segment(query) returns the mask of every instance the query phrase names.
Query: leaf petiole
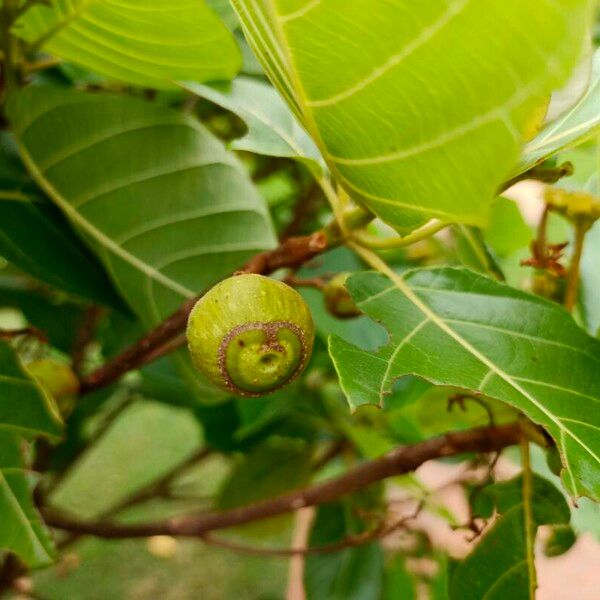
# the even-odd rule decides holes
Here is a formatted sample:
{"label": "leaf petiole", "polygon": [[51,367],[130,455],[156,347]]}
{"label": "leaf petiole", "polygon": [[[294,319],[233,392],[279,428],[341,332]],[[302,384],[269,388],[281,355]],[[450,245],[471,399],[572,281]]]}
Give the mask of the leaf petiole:
{"label": "leaf petiole", "polygon": [[359,245],[363,247],[378,250],[385,250],[406,247],[415,243],[426,239],[449,226],[451,223],[435,220],[403,237],[397,237],[384,239],[370,234],[364,231],[357,232],[352,235],[353,240]]}

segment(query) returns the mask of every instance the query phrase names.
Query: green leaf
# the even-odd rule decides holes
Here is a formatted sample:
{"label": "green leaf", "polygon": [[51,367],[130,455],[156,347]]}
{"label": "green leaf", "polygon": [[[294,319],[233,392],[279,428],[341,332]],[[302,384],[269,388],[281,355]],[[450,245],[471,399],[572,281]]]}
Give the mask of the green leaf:
{"label": "green leaf", "polygon": [[285,438],[273,437],[247,454],[232,470],[220,490],[218,504],[221,509],[230,509],[263,499],[276,496],[293,489],[301,486],[308,481],[311,471],[312,450],[304,441]]}
{"label": "green leaf", "polygon": [[535,112],[555,87],[564,82],[581,54],[591,16],[592,0],[545,0],[533,3],[520,0],[437,0],[426,2],[375,0],[232,0],[247,36],[268,75],[319,146],[332,172],[352,196],[398,230],[413,226],[433,216],[472,224],[483,224],[487,208],[502,181],[518,161],[523,134]]}
{"label": "green leaf", "polygon": [[523,155],[516,173],[524,172],[542,161],[567,148],[580,144],[593,137],[600,129],[600,50],[597,50],[594,56],[589,85],[585,93],[574,106],[556,120],[550,123],[530,142],[525,146]]}
{"label": "green leaf", "polygon": [[28,376],[11,347],[7,342],[0,340],[0,433],[4,431],[22,434],[27,436],[36,435],[44,435],[51,438],[58,438],[62,432],[62,426],[58,411],[51,396]]}
{"label": "green leaf", "polygon": [[549,538],[545,541],[544,548],[544,552],[545,556],[552,557],[559,556],[565,553],[573,547],[577,540],[576,533],[570,525],[558,525],[553,527]]}
{"label": "green leaf", "polygon": [[31,497],[33,483],[26,469],[20,438],[15,434],[0,430],[0,550],[15,552],[30,567],[46,566],[53,561],[54,549],[50,536],[33,504]]}
{"label": "green leaf", "polygon": [[[531,497],[528,501],[525,494],[522,475],[514,479],[490,486],[481,493],[492,499],[497,510],[501,515],[485,534],[468,557],[459,564],[454,571],[450,585],[450,600],[477,600],[485,598],[491,600],[503,600],[507,598],[514,600],[532,600],[531,590],[535,588],[535,582],[531,579],[534,567],[528,559],[527,519],[530,512],[534,536],[538,526],[548,524],[564,524],[570,521],[570,513],[569,508],[563,496],[550,482],[537,476],[533,476]],[[526,509],[526,501],[530,504],[530,511]]]}
{"label": "green leaf", "polygon": [[[304,581],[307,598],[311,600],[380,600],[383,584],[383,553],[378,541],[337,552],[308,555],[305,560]],[[310,546],[321,546],[341,541],[350,534],[357,533],[353,518],[348,515],[348,509],[343,503],[323,504],[318,507],[316,517],[311,530]]]}
{"label": "green leaf", "polygon": [[184,89],[210,101],[235,114],[243,120],[248,128],[246,135],[230,144],[232,148],[264,155],[291,158],[304,163],[315,172],[322,171],[322,159],[316,146],[272,86],[252,78],[240,76],[234,80],[226,91],[193,82],[186,82],[181,84]]}
{"label": "green leaf", "polygon": [[385,583],[383,593],[383,600],[413,600],[417,597],[416,592],[416,583],[413,577],[408,571],[406,565],[406,558],[402,555],[398,554],[393,559],[386,569]]}
{"label": "green leaf", "polygon": [[171,110],[136,99],[104,95],[92,95],[47,88],[29,87],[12,98],[9,113],[26,165],[36,181],[67,217],[102,261],[125,299],[147,325],[161,321],[187,299],[235,269],[256,253],[274,247],[275,240],[267,210],[241,165],[210,133],[194,120]]}
{"label": "green leaf", "polygon": [[429,270],[416,270],[394,277],[394,281],[376,273],[363,273],[353,276],[347,284],[360,309],[384,324],[390,335],[390,343],[372,354],[334,337],[330,341],[330,350],[343,388],[353,408],[366,403],[380,403],[396,379],[409,373],[422,377],[437,385],[450,385],[479,392],[489,397],[501,400],[521,410],[535,422],[545,427],[555,440],[564,460],[563,481],[570,494],[600,498],[600,414],[596,406],[600,398],[600,342],[586,335],[562,308],[541,298],[527,294],[464,269],[441,268]]}
{"label": "green leaf", "polygon": [[89,252],[78,240],[58,210],[50,204],[41,203],[0,201],[0,255],[30,275],[61,290],[69,292],[83,298],[114,307],[126,308],[103,269]]}
{"label": "green leaf", "polygon": [[39,4],[28,10],[13,28],[14,33],[30,43],[56,56],[75,63],[95,72],[120,81],[153,88],[174,88],[173,80],[188,79],[207,81],[230,79],[240,70],[241,58],[234,38],[211,8],[202,0],[146,0],[142,3],[138,0],[54,0],[47,6]]}

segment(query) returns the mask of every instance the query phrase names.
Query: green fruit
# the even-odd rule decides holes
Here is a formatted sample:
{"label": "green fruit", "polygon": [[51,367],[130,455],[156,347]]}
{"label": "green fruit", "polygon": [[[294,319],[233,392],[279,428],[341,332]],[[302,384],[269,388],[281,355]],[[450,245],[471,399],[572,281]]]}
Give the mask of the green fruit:
{"label": "green fruit", "polygon": [[308,306],[296,291],[282,282],[258,275],[250,274],[231,277],[217,284],[198,301],[192,310],[188,321],[187,336],[190,351],[194,363],[210,382],[225,390],[241,396],[260,396],[276,391],[291,382],[303,371],[311,354],[314,338],[314,326]]}
{"label": "green fruit", "polygon": [[80,387],[80,383],[78,378],[69,366],[48,358],[33,361],[26,366],[28,373],[45,389],[46,389],[55,400],[62,416],[66,417],[72,412]]}
{"label": "green fruit", "polygon": [[350,294],[345,286],[345,283],[350,274],[348,273],[340,273],[330,280],[323,289],[323,296],[326,307],[329,313],[338,318],[343,319],[348,319],[356,317],[362,314],[354,302]]}

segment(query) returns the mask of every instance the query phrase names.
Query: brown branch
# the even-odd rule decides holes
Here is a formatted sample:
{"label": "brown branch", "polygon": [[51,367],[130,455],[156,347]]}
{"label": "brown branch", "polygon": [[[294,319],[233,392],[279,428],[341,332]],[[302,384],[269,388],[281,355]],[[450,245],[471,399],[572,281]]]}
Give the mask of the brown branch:
{"label": "brown branch", "polygon": [[585,236],[588,229],[585,223],[577,223],[575,226],[575,237],[573,253],[571,259],[567,279],[564,298],[564,305],[567,311],[571,312],[575,306],[577,301],[580,276],[580,266],[583,250]]}
{"label": "brown branch", "polygon": [[520,181],[529,180],[535,180],[543,183],[554,184],[564,177],[568,177],[574,174],[574,168],[571,162],[567,161],[556,167],[547,167],[542,164],[534,166],[530,169],[503,183],[498,190],[499,195]]}
{"label": "brown branch", "polygon": [[97,326],[103,314],[102,308],[95,306],[91,306],[85,312],[82,317],[74,338],[71,353],[73,371],[77,374],[81,374],[86,350],[93,338]]}
{"label": "brown branch", "polygon": [[375,540],[383,539],[406,525],[408,521],[415,519],[420,513],[425,503],[421,502],[413,514],[403,517],[388,525],[383,520],[374,527],[358,534],[349,535],[339,541],[317,546],[310,546],[299,548],[267,548],[245,545],[220,538],[207,533],[200,536],[203,542],[207,544],[245,554],[263,556],[285,557],[332,553],[346,549],[363,545]]}
{"label": "brown branch", "polygon": [[[201,447],[175,466],[170,470],[156,479],[145,485],[131,495],[118,502],[100,514],[98,519],[107,519],[129,508],[143,503],[155,498],[167,496],[174,481],[190,468],[212,455],[213,449],[206,447]],[[61,550],[69,546],[83,535],[77,532],[72,532],[71,534],[59,542],[56,546]]]}
{"label": "brown branch", "polygon": [[166,535],[190,537],[201,537],[211,531],[228,528],[294,511],[306,507],[333,501],[343,496],[357,491],[383,479],[413,471],[425,462],[438,458],[452,456],[468,452],[494,452],[518,443],[522,434],[522,429],[518,422],[494,427],[479,428],[467,431],[449,433],[417,444],[396,449],[381,457],[361,464],[342,475],[327,481],[277,497],[227,511],[205,513],[174,518],[166,521],[134,524],[123,524],[110,521],[83,521],[52,511],[44,511],[44,518],[47,524],[55,528],[109,539],[143,537],[158,535]]}
{"label": "brown branch", "polygon": [[[82,380],[81,385],[81,393],[83,394],[108,385],[116,380],[125,373],[146,363],[149,355],[156,359],[164,354],[158,348],[163,348],[165,353],[174,349],[168,344],[172,339],[180,335],[185,329],[189,313],[201,295],[187,301],[158,326],[120,354]],[[310,235],[290,238],[286,240],[273,250],[260,253],[255,256],[239,270],[237,274],[253,273],[267,275],[281,268],[288,267],[297,267],[341,241],[337,226],[331,225]]]}
{"label": "brown branch", "polygon": [[26,336],[30,336],[35,338],[42,343],[47,343],[48,341],[46,334],[38,328],[31,326],[17,329],[0,329],[0,339],[11,340],[17,337]]}
{"label": "brown branch", "polygon": [[309,185],[305,192],[300,195],[296,201],[294,208],[294,212],[291,220],[279,235],[280,242],[283,241],[302,232],[305,225],[312,217],[318,208],[320,203],[323,199],[323,194],[321,188],[316,182],[312,181]]}

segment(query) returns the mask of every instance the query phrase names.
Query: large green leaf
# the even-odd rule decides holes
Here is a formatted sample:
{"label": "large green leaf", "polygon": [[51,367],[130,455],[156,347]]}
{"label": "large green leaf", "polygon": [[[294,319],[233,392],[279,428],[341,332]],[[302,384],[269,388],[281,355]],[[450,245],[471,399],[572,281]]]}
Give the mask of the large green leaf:
{"label": "large green leaf", "polygon": [[0,549],[16,553],[26,563],[32,567],[44,566],[52,562],[54,551],[50,536],[44,525],[31,500],[32,482],[26,469],[20,437],[13,433],[0,431]]}
{"label": "large green leaf", "polygon": [[19,433],[27,436],[36,435],[44,435],[52,438],[56,438],[61,435],[62,429],[61,421],[53,399],[35,382],[28,376],[11,347],[7,342],[0,340],[0,432]]}
{"label": "large green leaf", "polygon": [[450,385],[476,391],[511,404],[524,412],[535,422],[545,427],[555,440],[562,456],[564,466],[563,481],[570,493],[600,498],[600,423],[600,342],[588,336],[561,307],[540,298],[532,296],[467,270],[448,268],[411,271],[391,282],[387,277],[373,273],[363,273],[352,277],[348,284],[355,301],[364,312],[384,325],[390,334],[390,343],[372,354],[336,338],[330,340],[330,350],[344,390],[352,406],[368,403],[379,403],[397,378],[411,372],[438,385]]}
{"label": "large green leaf", "polygon": [[248,128],[246,135],[232,143],[232,148],[270,156],[286,157],[301,161],[314,171],[321,171],[322,158],[314,143],[301,126],[272,86],[252,78],[240,76],[234,80],[226,91],[193,82],[181,83],[185,89],[234,113],[244,121]]}
{"label": "large green leaf", "polygon": [[78,64],[94,72],[125,82],[156,88],[174,87],[173,80],[192,79],[202,81],[231,79],[241,67],[241,57],[234,38],[216,14],[201,0],[88,0],[52,0],[48,7],[40,3],[26,12],[13,29],[17,35],[56,56]]}
{"label": "large green leaf", "polygon": [[394,227],[404,229],[432,216],[480,225],[496,190],[518,160],[523,134],[535,112],[553,88],[562,83],[580,56],[593,0],[541,0],[533,3],[520,0],[431,0],[427,2],[373,0],[232,0],[248,38],[269,76],[317,142],[332,171],[349,193]]}
{"label": "large green leaf", "polygon": [[207,130],[194,120],[171,110],[136,99],[61,91],[50,88],[28,88],[11,99],[9,113],[26,164],[37,182],[64,213],[101,259],[123,296],[147,324],[160,321],[187,299],[233,270],[256,252],[273,247],[275,240],[267,211],[242,167]]}
{"label": "large green leaf", "polygon": [[570,510],[563,496],[550,482],[537,476],[532,478],[530,494],[526,490],[521,475],[512,480],[491,485],[477,496],[474,516],[490,517],[491,514],[478,514],[477,505],[487,504],[488,499],[501,515],[484,535],[470,555],[455,568],[450,585],[450,600],[480,600],[484,598],[490,600],[534,600],[535,568],[532,548],[538,526],[550,524],[567,524],[570,519]]}
{"label": "large green leaf", "polygon": [[562,150],[580,144],[593,137],[600,129],[600,50],[597,50],[594,56],[590,80],[587,90],[577,103],[564,114],[554,121],[548,124],[533,140],[526,145],[517,172],[523,172]]}

